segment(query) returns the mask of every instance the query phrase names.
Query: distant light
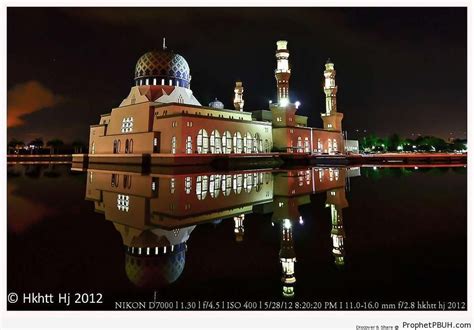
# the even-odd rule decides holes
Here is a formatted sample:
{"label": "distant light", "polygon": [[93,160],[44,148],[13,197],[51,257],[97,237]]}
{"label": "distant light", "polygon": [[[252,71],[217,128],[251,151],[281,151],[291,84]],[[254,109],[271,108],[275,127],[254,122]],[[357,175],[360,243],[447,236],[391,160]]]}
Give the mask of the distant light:
{"label": "distant light", "polygon": [[274,222],[271,223],[272,227],[274,226]]}
{"label": "distant light", "polygon": [[289,219],[284,219],[283,222],[283,227],[286,229],[290,229],[292,227],[291,223]]}
{"label": "distant light", "polygon": [[403,145],[402,147],[401,145],[397,147],[398,152],[399,151],[403,150]]}
{"label": "distant light", "polygon": [[375,166],[374,165],[373,170],[377,170],[377,167]]}
{"label": "distant light", "polygon": [[269,104],[272,104],[272,100],[269,100]]}
{"label": "distant light", "polygon": [[295,104],[297,110],[301,104],[301,102],[297,101],[296,100]]}
{"label": "distant light", "polygon": [[418,167],[416,166],[413,168],[416,170],[418,170]]}
{"label": "distant light", "polygon": [[411,147],[414,149],[417,147],[414,145]]}
{"label": "distant light", "polygon": [[304,222],[302,218],[300,216],[299,224],[302,225],[304,224]]}

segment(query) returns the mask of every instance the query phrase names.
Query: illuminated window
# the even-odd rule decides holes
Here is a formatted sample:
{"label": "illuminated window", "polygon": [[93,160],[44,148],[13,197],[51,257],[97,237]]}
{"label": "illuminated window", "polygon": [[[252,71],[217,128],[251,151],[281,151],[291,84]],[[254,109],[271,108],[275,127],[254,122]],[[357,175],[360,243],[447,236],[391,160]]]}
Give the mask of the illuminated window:
{"label": "illuminated window", "polygon": [[230,195],[232,187],[232,175],[222,175],[221,186],[224,197]]}
{"label": "illuminated window", "polygon": [[239,194],[241,193],[242,189],[243,178],[242,174],[238,174],[233,176],[233,187],[234,193]]}
{"label": "illuminated window", "polygon": [[193,152],[192,149],[192,137],[190,136],[189,135],[186,139],[186,154],[191,154]]}
{"label": "illuminated window", "polygon": [[153,85],[157,85],[157,80],[155,77],[153,80]]}
{"label": "illuminated window", "polygon": [[212,198],[217,198],[219,195],[221,183],[221,176],[219,175],[212,175],[210,176],[209,185],[209,191]]}
{"label": "illuminated window", "polygon": [[304,151],[305,153],[309,153],[310,151],[310,145],[308,137],[305,137],[304,142]]}
{"label": "illuminated window", "polygon": [[208,153],[209,149],[209,143],[208,134],[206,130],[202,129],[200,130],[199,131],[197,137],[197,152],[200,154],[204,154]]}
{"label": "illuminated window", "polygon": [[127,118],[123,118],[122,122],[121,131],[123,133],[128,133],[133,131],[133,117],[125,117]]}
{"label": "illuminated window", "polygon": [[145,85],[149,85],[149,80],[148,77],[145,81]]}
{"label": "illuminated window", "polygon": [[174,154],[176,153],[176,144],[177,144],[176,140],[176,136],[174,136],[172,137],[171,146],[171,153]]}
{"label": "illuminated window", "polygon": [[210,147],[211,153],[215,154],[219,154],[222,153],[221,142],[222,142],[221,139],[219,132],[217,130],[213,130],[211,133],[210,138]]}
{"label": "illuminated window", "polygon": [[225,131],[222,137],[221,146],[222,144],[222,152],[225,154],[230,154],[232,151],[232,137],[230,132],[229,131]]}
{"label": "illuminated window", "polygon": [[185,180],[185,192],[186,194],[190,194],[191,193],[192,185],[192,178],[190,177],[186,177]]}
{"label": "illuminated window", "polygon": [[118,210],[128,212],[129,210],[129,196],[127,195],[118,194],[117,199],[117,206]]}
{"label": "illuminated window", "polygon": [[176,193],[175,192],[176,185],[175,178],[171,178],[170,181],[170,193],[172,194]]}
{"label": "illuminated window", "polygon": [[208,177],[206,176],[198,176],[196,179],[196,193],[198,200],[204,200],[207,194],[208,188]]}
{"label": "illuminated window", "polygon": [[235,132],[233,138],[234,153],[242,153],[243,148],[242,147],[242,137],[240,132]]}
{"label": "illuminated window", "polygon": [[327,126],[328,128],[332,128],[333,127],[332,124],[328,124]]}
{"label": "illuminated window", "polygon": [[248,131],[244,137],[243,143],[244,145],[244,153],[250,153],[252,152],[252,148],[253,140],[252,136]]}
{"label": "illuminated window", "polygon": [[161,81],[161,85],[165,85],[165,79],[162,79]]}
{"label": "illuminated window", "polygon": [[302,139],[299,135],[297,138],[297,152],[299,153],[303,152]]}

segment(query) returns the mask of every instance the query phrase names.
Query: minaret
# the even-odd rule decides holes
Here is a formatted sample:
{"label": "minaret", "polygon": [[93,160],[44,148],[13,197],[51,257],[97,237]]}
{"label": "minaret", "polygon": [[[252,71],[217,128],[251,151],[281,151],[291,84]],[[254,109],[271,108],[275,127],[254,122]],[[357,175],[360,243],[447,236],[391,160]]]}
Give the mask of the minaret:
{"label": "minaret", "polygon": [[335,82],[336,71],[334,68],[334,64],[329,58],[325,65],[324,78],[325,76],[324,92],[326,96],[326,112],[321,114],[322,119],[324,124],[324,129],[332,130],[337,131],[342,131],[342,123],[343,114],[338,112],[337,111],[337,107],[336,96],[338,88]]}
{"label": "minaret", "polygon": [[241,81],[236,81],[236,85],[234,91],[235,95],[234,100],[234,106],[237,111],[243,111],[244,104],[243,93],[244,89]]}
{"label": "minaret", "polygon": [[282,231],[281,248],[279,254],[280,260],[282,267],[282,277],[281,279],[283,287],[283,293],[282,291],[284,297],[294,297],[294,284],[296,281],[295,276],[294,265],[296,261],[296,255],[294,249],[294,244],[292,234],[292,222],[288,219],[284,219],[282,222]]}
{"label": "minaret", "polygon": [[235,223],[234,230],[235,238],[236,242],[240,242],[243,241],[244,231],[244,226],[243,222],[245,219],[245,214],[242,214],[239,216],[234,217],[234,225]]}
{"label": "minaret", "polygon": [[276,51],[277,67],[275,70],[275,76],[277,83],[277,98],[279,106],[286,106],[289,102],[289,81],[291,74],[291,70],[289,67],[289,62],[288,60],[289,56],[289,52],[287,48],[287,41],[283,40],[276,41],[277,49]]}

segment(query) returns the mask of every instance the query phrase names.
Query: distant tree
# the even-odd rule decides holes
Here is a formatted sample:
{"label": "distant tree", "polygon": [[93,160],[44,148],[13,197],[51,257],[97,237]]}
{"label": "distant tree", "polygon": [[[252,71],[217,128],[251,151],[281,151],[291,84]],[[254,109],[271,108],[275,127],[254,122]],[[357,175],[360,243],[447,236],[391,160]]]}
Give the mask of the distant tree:
{"label": "distant tree", "polygon": [[7,145],[8,145],[8,152],[14,151],[12,152],[17,152],[16,149],[23,147],[25,145],[23,141],[18,140],[14,138],[13,139],[9,141]]}
{"label": "distant tree", "polygon": [[403,139],[397,134],[393,134],[389,136],[387,140],[387,150],[390,151],[398,151],[400,146],[403,144]]}
{"label": "distant tree", "polygon": [[35,147],[33,148],[35,149],[31,148],[31,153],[33,153],[33,150],[36,149],[42,148],[44,145],[43,139],[41,137],[37,137],[39,138],[36,138],[30,142],[29,143],[29,144],[27,145]]}
{"label": "distant tree", "polygon": [[459,139],[454,139],[452,143],[452,150],[461,151],[466,149],[467,140]]}
{"label": "distant tree", "polygon": [[72,145],[74,149],[74,153],[82,153],[86,146],[85,143],[79,140],[76,140],[72,142]]}
{"label": "distant tree", "polygon": [[377,141],[377,137],[373,134],[369,134],[369,135],[364,137],[361,142],[361,149],[364,150],[372,150],[375,146]]}
{"label": "distant tree", "polygon": [[51,154],[54,154],[58,147],[65,145],[63,144],[65,143],[61,140],[56,138],[47,142],[47,147],[48,145],[51,149]]}

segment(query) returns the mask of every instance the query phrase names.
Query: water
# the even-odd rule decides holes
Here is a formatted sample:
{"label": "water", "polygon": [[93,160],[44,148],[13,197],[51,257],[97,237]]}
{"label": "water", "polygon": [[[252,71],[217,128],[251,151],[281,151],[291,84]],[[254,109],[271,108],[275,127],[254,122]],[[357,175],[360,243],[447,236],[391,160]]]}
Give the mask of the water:
{"label": "water", "polygon": [[[170,301],[170,305],[152,305],[159,308],[196,309],[242,309],[246,300],[249,309],[402,309],[421,308],[420,301],[457,309],[467,309],[467,172],[465,167],[423,168],[302,168],[272,171],[206,172],[173,174],[159,169],[156,174],[141,174],[129,169],[118,170],[107,168],[73,172],[68,164],[16,164],[8,166],[8,194],[7,291],[22,295],[30,292],[54,295],[71,293],[71,303],[9,303],[8,309],[106,309],[127,308],[125,302],[156,302]],[[86,293],[76,301],[75,293]]]}

